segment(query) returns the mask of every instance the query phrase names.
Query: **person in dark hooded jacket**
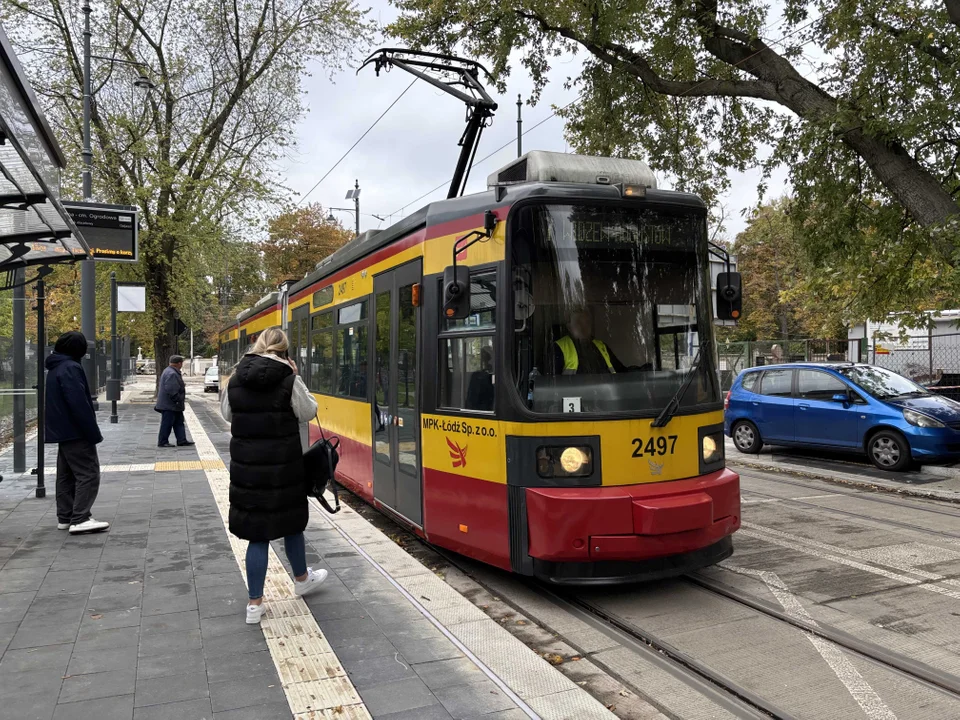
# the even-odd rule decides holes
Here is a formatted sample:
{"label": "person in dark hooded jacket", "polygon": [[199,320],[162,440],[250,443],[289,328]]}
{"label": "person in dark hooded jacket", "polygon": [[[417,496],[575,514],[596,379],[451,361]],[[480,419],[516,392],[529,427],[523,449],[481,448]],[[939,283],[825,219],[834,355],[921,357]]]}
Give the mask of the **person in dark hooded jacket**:
{"label": "person in dark hooded jacket", "polygon": [[287,357],[288,340],[281,328],[269,328],[261,333],[252,351],[243,357],[231,377],[221,405],[221,414],[231,423],[229,513],[229,531],[237,537],[249,541],[246,554],[246,565],[249,600],[246,611],[246,623],[258,624],[265,610],[262,601],[269,556],[269,542],[281,537],[295,577],[294,590],[299,597],[317,589],[327,576],[327,570],[314,570],[306,565],[304,530],[308,522],[309,512],[302,454],[308,443],[308,423],[317,413],[317,404],[297,372],[297,365]]}
{"label": "person in dark hooded jacket", "polygon": [[95,520],[90,513],[100,486],[100,467],[96,446],[103,438],[98,426],[86,377],[79,361],[87,353],[87,340],[81,332],[69,331],[57,340],[52,354],[46,359],[45,442],[58,444],[56,491],[58,529],[68,529],[71,534],[104,531],[110,524]]}

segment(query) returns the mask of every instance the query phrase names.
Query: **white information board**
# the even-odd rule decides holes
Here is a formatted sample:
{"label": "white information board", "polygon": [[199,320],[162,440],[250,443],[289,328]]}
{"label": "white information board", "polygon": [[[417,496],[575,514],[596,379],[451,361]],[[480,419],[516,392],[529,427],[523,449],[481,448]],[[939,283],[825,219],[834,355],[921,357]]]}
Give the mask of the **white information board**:
{"label": "white information board", "polygon": [[145,291],[145,286],[141,285],[124,285],[118,284],[117,289],[117,312],[145,312],[146,308]]}

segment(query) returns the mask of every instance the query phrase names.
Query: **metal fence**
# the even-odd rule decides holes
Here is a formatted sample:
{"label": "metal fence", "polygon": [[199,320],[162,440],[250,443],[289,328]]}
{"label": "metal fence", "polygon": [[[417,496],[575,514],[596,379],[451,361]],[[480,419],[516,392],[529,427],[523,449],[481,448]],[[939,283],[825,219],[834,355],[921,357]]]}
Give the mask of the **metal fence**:
{"label": "metal fence", "polygon": [[718,343],[718,357],[722,388],[727,391],[740,371],[747,368],[778,363],[848,361],[867,363],[894,371],[924,385],[960,387],[960,333],[928,334],[891,339],[866,338],[843,340],[810,340]]}
{"label": "metal fence", "polygon": [[938,334],[929,334],[893,339],[862,339],[865,357],[863,361],[892,370],[925,385],[960,385],[960,333]]}
{"label": "metal fence", "polygon": [[730,388],[735,378],[743,369],[765,365],[794,362],[826,362],[852,360],[858,362],[862,361],[861,340],[840,340],[806,339],[807,340],[722,342],[718,343],[718,364],[722,389],[726,390]]}

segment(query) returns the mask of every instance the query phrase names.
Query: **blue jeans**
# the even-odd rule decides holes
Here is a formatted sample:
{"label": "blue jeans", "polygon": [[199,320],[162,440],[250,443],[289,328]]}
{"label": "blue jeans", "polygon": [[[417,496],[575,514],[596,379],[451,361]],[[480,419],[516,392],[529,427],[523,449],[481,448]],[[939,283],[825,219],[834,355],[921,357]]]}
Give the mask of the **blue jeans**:
{"label": "blue jeans", "polygon": [[164,445],[169,443],[169,436],[172,429],[176,438],[176,442],[179,444],[186,442],[186,437],[184,419],[184,412],[165,410],[162,413],[158,443],[160,445]]}
{"label": "blue jeans", "polygon": [[[246,554],[246,567],[249,596],[251,600],[262,598],[269,557],[269,542],[249,542]],[[285,551],[292,568],[294,576],[303,576],[307,571],[304,536],[302,532],[284,538]]]}

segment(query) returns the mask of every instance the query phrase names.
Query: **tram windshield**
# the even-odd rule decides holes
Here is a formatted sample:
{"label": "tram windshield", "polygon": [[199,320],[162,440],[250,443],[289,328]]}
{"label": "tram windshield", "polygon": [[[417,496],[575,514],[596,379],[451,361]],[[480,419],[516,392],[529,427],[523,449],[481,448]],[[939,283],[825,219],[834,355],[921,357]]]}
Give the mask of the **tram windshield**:
{"label": "tram windshield", "polygon": [[678,393],[691,371],[695,374],[679,401],[678,409],[720,402],[712,340],[712,304],[710,299],[703,216],[693,213],[618,206],[540,205],[519,209],[511,225],[514,321],[513,379],[528,408],[537,413],[622,412],[654,416]]}

